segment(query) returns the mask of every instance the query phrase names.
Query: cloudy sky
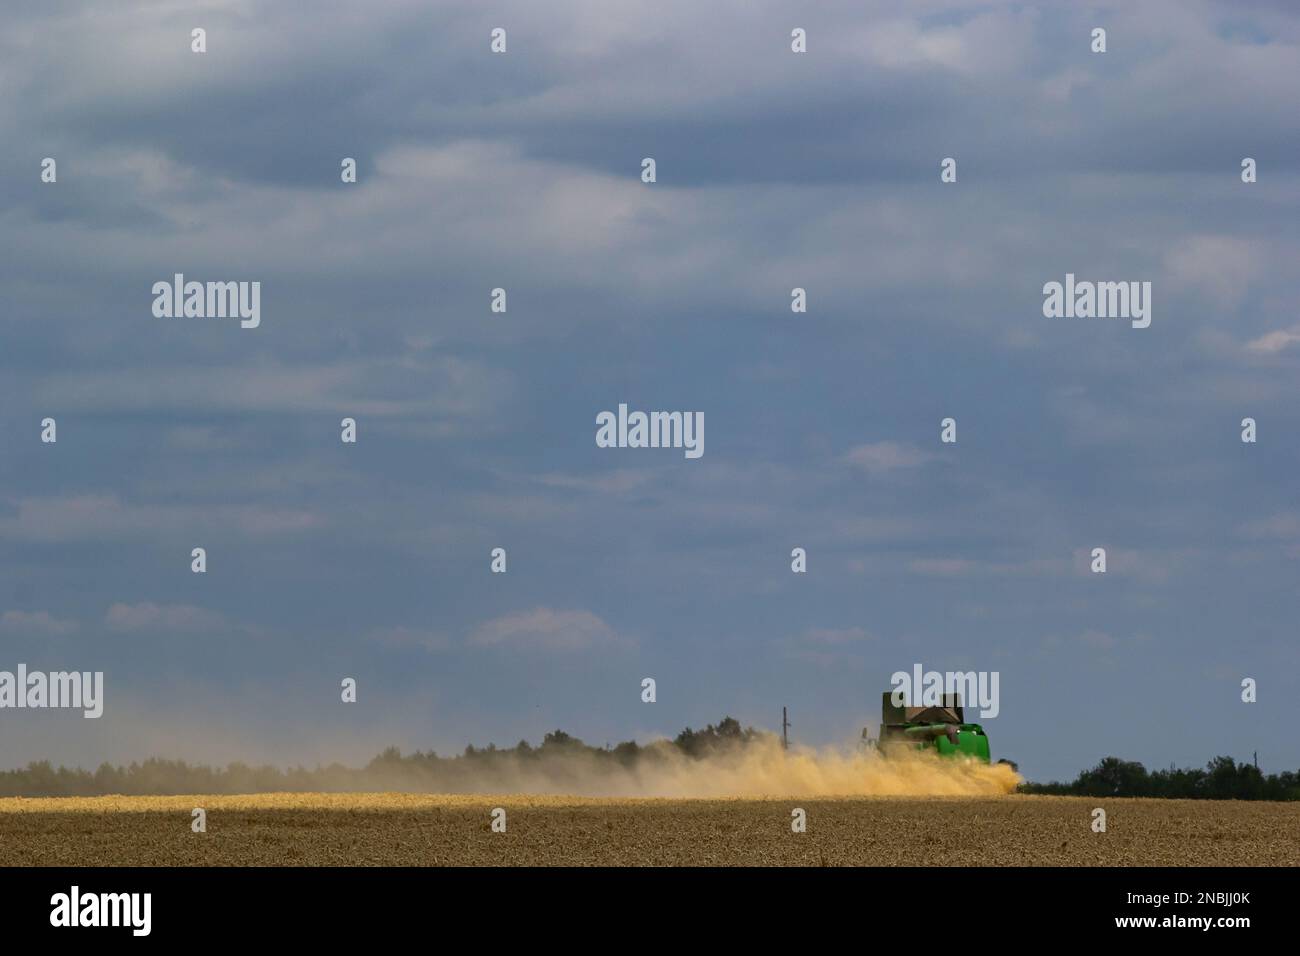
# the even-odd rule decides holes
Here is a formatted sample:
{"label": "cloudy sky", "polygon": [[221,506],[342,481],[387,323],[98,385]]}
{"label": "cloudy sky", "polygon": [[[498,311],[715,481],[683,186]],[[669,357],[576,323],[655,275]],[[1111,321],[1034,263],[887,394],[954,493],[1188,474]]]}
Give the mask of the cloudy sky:
{"label": "cloudy sky", "polygon": [[[51,2],[8,13],[0,42],[0,668],[104,670],[106,715],[0,712],[0,767],[40,758],[85,765],[159,755],[215,760],[362,760],[387,744],[455,751],[470,742],[533,740],[557,725],[594,743],[665,734],[730,715],[771,728],[789,705],[796,739],[819,744],[851,740],[877,713],[892,672],[913,667],[1000,671],[1001,715],[987,723],[994,749],[1035,778],[1070,776],[1111,752],[1152,766],[1199,765],[1219,753],[1297,768],[1300,421],[1299,10],[1287,2],[1070,4],[744,0],[559,0],[481,3]],[[595,447],[595,415],[618,405],[705,413],[706,454]],[[153,317],[151,284],[180,272],[193,279],[261,281],[261,324]],[[1042,285],[1065,277],[1152,282],[1152,323],[1043,317]],[[339,442],[341,417],[357,418],[358,444]],[[1242,678],[1259,680],[1259,703],[1240,703]],[[939,443],[940,419],[957,419],[958,443]],[[1107,547],[1107,574],[1089,573],[1089,552]],[[508,549],[508,573],[489,573],[493,547]],[[508,313],[489,311],[492,288],[508,289]],[[208,53],[190,53],[191,28],[206,28]],[[488,51],[493,27],[507,29],[507,54]],[[791,548],[808,550],[808,573],[791,573]],[[357,704],[339,702],[345,676],[359,681]],[[958,182],[939,182],[942,158],[958,160]],[[1241,183],[1241,158],[1257,159],[1258,183]],[[358,160],[358,183],[340,182],[342,158]],[[790,312],[793,287],[807,288],[808,313]],[[39,441],[43,417],[57,419],[57,444]],[[190,549],[202,546],[209,572],[190,573]],[[40,182],[42,158],[57,159],[57,184]],[[1258,443],[1239,440],[1245,416],[1258,420]],[[807,30],[807,54],[790,52],[792,28]],[[658,182],[641,183],[642,158],[656,158]],[[1108,30],[1106,54],[1089,52],[1096,26]],[[657,703],[640,702],[645,676],[658,681]]]}

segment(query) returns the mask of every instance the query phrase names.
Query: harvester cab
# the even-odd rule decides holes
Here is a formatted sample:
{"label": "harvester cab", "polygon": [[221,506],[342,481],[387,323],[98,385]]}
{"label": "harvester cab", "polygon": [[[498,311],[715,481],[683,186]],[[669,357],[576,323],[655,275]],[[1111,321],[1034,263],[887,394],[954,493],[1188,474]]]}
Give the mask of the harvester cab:
{"label": "harvester cab", "polygon": [[990,750],[988,739],[981,725],[964,721],[964,714],[959,694],[944,694],[940,705],[924,706],[895,705],[892,692],[884,692],[882,696],[882,716],[878,746],[886,752],[893,747],[902,745],[923,749],[933,749],[943,756],[967,757],[990,763]]}

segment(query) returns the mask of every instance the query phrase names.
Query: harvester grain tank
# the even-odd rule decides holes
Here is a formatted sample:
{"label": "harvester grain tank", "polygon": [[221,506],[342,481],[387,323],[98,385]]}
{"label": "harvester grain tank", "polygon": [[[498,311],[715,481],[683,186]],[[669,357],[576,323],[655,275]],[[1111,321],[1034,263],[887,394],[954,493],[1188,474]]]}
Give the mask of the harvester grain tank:
{"label": "harvester grain tank", "polygon": [[878,745],[884,750],[900,745],[910,745],[920,749],[933,749],[943,756],[966,757],[990,763],[990,750],[988,738],[980,724],[964,722],[964,715],[959,694],[944,694],[940,706],[917,706],[895,705],[891,690],[882,694],[882,717]]}

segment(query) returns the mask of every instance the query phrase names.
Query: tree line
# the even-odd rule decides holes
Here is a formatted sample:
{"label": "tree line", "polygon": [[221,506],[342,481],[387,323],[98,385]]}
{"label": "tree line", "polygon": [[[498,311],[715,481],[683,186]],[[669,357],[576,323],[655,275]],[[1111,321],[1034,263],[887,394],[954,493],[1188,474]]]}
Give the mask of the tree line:
{"label": "tree line", "polygon": [[1027,783],[1020,787],[1022,793],[1093,796],[1291,801],[1300,799],[1300,772],[1287,771],[1265,775],[1252,763],[1238,763],[1228,756],[1215,757],[1202,769],[1171,769],[1148,771],[1142,764],[1111,756],[1105,758],[1091,769],[1082,771],[1073,782]]}
{"label": "tree line", "polygon": [[[562,791],[566,781],[591,781],[593,773],[625,771],[684,757],[701,759],[728,748],[742,747],[771,735],[727,717],[698,731],[687,727],[674,738],[643,745],[630,741],[595,748],[559,729],[546,734],[537,747],[523,740],[511,748],[467,746],[462,753],[444,757],[431,750],[404,754],[396,747],[387,748],[361,768],[335,763],[310,769],[303,767],[254,766],[239,762],[220,767],[154,758],[121,767],[104,763],[95,771],[53,765],[48,761],[33,762],[20,769],[0,771],[0,796],[18,797],[187,794],[191,793],[328,792],[402,791],[454,793],[512,789],[521,780],[544,779],[551,789]],[[1251,763],[1238,763],[1228,756],[1215,757],[1204,769],[1147,770],[1142,764],[1111,756],[1079,774],[1073,782],[1023,783],[1019,789],[1022,793],[1091,796],[1300,801],[1300,771],[1264,775]]]}
{"label": "tree line", "polygon": [[106,762],[93,771],[52,765],[49,761],[32,762],[22,769],[0,771],[0,796],[39,797],[49,796],[150,795],[205,793],[417,791],[472,792],[511,785],[535,770],[554,787],[562,787],[566,779],[589,780],[592,774],[630,769],[655,761],[685,757],[702,758],[721,749],[746,745],[766,734],[728,717],[699,731],[687,727],[672,740],[641,745],[632,740],[603,748],[591,746],[559,729],[545,735],[539,747],[522,740],[513,748],[467,746],[461,754],[443,757],[433,751],[402,754],[398,748],[389,747],[360,769],[337,763],[310,769],[301,766],[284,769],[270,765],[252,766],[238,761],[223,768],[156,758],[117,767]]}

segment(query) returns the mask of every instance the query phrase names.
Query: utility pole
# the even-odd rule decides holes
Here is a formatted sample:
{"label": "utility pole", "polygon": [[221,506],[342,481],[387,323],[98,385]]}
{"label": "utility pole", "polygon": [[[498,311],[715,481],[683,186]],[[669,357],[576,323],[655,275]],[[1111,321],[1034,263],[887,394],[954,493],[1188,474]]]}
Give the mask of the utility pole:
{"label": "utility pole", "polygon": [[787,712],[787,708],[783,706],[782,733],[783,749],[788,750],[788,730],[791,725],[788,721]]}

